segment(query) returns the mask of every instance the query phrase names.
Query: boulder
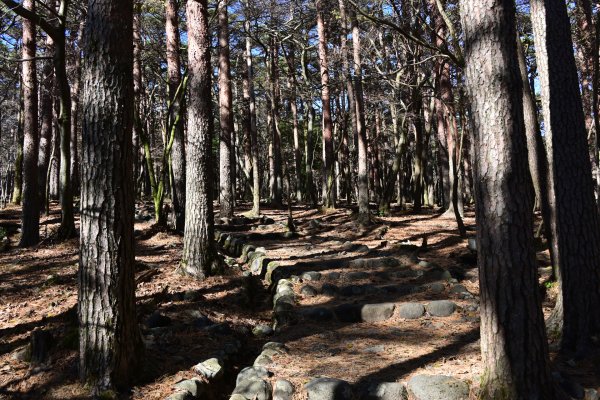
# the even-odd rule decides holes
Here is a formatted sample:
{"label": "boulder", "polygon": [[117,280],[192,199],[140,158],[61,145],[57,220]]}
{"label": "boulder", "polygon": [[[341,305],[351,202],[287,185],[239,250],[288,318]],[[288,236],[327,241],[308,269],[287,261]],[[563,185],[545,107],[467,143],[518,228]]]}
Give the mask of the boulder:
{"label": "boulder", "polygon": [[414,400],[469,400],[469,385],[465,382],[461,381],[449,376],[437,375],[415,375],[408,382],[408,391]]}
{"label": "boulder", "polygon": [[210,380],[218,378],[223,375],[224,370],[222,362],[216,358],[210,358],[194,366],[194,370],[199,374]]}
{"label": "boulder", "polygon": [[241,370],[236,379],[236,385],[239,385],[241,382],[252,379],[266,379],[272,375],[265,367],[259,366],[250,366],[252,367],[247,367]]}
{"label": "boulder", "polygon": [[261,324],[256,326],[252,329],[253,336],[262,337],[269,336],[273,334],[273,330],[271,326],[265,324]]}
{"label": "boulder", "polygon": [[195,398],[192,394],[187,391],[177,391],[166,398],[166,400],[191,400],[195,399]]}
{"label": "boulder", "polygon": [[427,304],[426,307],[427,312],[432,316],[439,317],[446,317],[452,315],[456,309],[456,304],[448,300],[440,300],[436,301],[433,301]]}
{"label": "boulder", "polygon": [[277,380],[274,385],[273,400],[291,400],[294,393],[294,388],[290,381],[284,380]]}
{"label": "boulder", "polygon": [[322,274],[316,271],[310,271],[303,273],[301,276],[302,279],[308,281],[318,281],[321,279],[322,275]]}
{"label": "boulder", "polygon": [[246,400],[271,400],[272,388],[271,384],[269,382],[262,379],[249,379],[243,381],[236,385],[236,387],[233,392],[234,396],[236,394],[243,396]]}
{"label": "boulder", "polygon": [[399,314],[400,318],[409,319],[417,319],[421,317],[425,314],[425,308],[422,304],[416,303],[404,303],[399,306]]}
{"label": "boulder", "polygon": [[184,380],[175,384],[174,387],[176,390],[189,392],[195,399],[205,392],[205,383],[201,379],[195,378]]}
{"label": "boulder", "polygon": [[361,310],[361,306],[356,304],[343,304],[334,308],[334,312],[339,321],[349,323],[354,323],[362,321]]}
{"label": "boulder", "polygon": [[364,305],[361,309],[361,317],[362,321],[367,322],[378,322],[386,320],[392,317],[395,307],[394,303],[382,303],[378,304],[368,304]]}
{"label": "boulder", "polygon": [[300,292],[303,296],[308,297],[315,297],[318,293],[316,289],[312,286],[309,285],[305,285],[301,287]]}
{"label": "boulder", "polygon": [[317,307],[302,311],[302,315],[306,318],[319,322],[325,322],[333,320],[333,315],[332,311],[327,308],[323,307]]}
{"label": "boulder", "polygon": [[312,380],[304,386],[308,396],[308,400],[351,400],[354,398],[352,389],[349,383],[342,380],[330,378],[317,378]]}
{"label": "boulder", "polygon": [[385,382],[372,385],[368,390],[367,399],[372,400],[408,400],[408,395],[407,391],[405,387],[402,383],[392,382]]}

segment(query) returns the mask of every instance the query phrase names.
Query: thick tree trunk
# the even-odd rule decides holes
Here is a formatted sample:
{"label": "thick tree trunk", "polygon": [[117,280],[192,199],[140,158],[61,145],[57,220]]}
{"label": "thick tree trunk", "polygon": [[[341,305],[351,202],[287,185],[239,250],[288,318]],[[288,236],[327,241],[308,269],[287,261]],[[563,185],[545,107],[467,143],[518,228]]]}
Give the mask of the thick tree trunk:
{"label": "thick tree trunk", "polygon": [[[37,244],[39,240],[39,218],[40,208],[38,188],[38,139],[38,85],[36,71],[36,30],[35,23],[23,18],[23,55],[22,70],[24,109],[23,129],[24,133],[23,150],[23,171],[22,220],[21,237],[19,246],[27,247]],[[35,11],[35,0],[24,0],[23,5],[28,10]]]}
{"label": "thick tree trunk", "polygon": [[317,16],[317,30],[319,38],[319,43],[318,47],[320,72],[322,112],[322,128],[323,132],[322,136],[323,150],[323,183],[323,208],[335,208],[335,202],[334,179],[335,181],[334,161],[333,126],[331,112],[330,90],[329,83],[329,68],[327,50],[328,39],[324,21],[329,12],[323,8],[323,0],[316,0]]}
{"label": "thick tree trunk", "polygon": [[532,196],[530,179],[527,169],[527,156],[522,103],[522,92],[515,41],[515,3],[511,0],[463,0],[460,10],[463,28],[465,32],[466,78],[470,100],[475,143],[476,202],[478,257],[480,272],[481,312],[481,343],[484,371],[481,395],[482,399],[509,399],[513,400],[556,399],[548,367],[548,352],[539,292],[533,239]]}
{"label": "thick tree trunk", "polygon": [[[180,42],[178,4],[178,0],[166,0],[165,4],[166,20],[166,29],[168,90],[170,110],[168,127],[174,126],[173,142],[170,155],[171,177],[172,217],[173,227],[179,231],[184,231],[186,198],[185,193],[186,176],[185,171],[185,150],[184,121],[182,117],[184,104],[183,96],[177,96],[177,91],[181,84]],[[172,131],[168,129],[168,135]]]}
{"label": "thick tree trunk", "polygon": [[279,117],[280,96],[279,81],[279,72],[278,61],[279,57],[278,44],[277,39],[272,34],[269,40],[269,64],[268,69],[270,97],[270,108],[268,118],[268,125],[271,138],[270,147],[270,166],[269,170],[270,176],[270,180],[269,184],[271,203],[276,207],[282,207],[283,184],[282,173],[281,142],[281,134],[278,123]]}
{"label": "thick tree trunk", "polygon": [[132,172],[132,125],[133,121],[132,44],[132,0],[90,0],[84,38],[83,91],[82,180],[79,291],[80,353],[80,373],[82,378],[93,386],[97,392],[128,384],[141,365],[143,345],[137,321],[135,300],[133,216],[134,198]]}
{"label": "thick tree trunk", "polygon": [[[133,170],[134,182],[137,182],[137,177],[144,169],[145,162],[140,167],[140,160],[145,161],[145,149],[141,147],[143,132],[143,124],[141,120],[141,114],[143,90],[142,85],[142,63],[141,59],[142,45],[140,27],[141,2],[134,2],[133,37],[133,73],[134,95],[134,121],[132,138],[133,154]],[[145,169],[147,179],[143,182],[150,180],[150,175]],[[134,191],[137,195],[138,188],[136,187]],[[150,185],[146,185],[146,189],[150,189]]]}
{"label": "thick tree trunk", "polygon": [[317,207],[317,197],[316,190],[313,178],[314,145],[314,131],[315,111],[311,101],[307,98],[306,105],[307,103],[306,112],[307,123],[306,127],[305,148],[305,189],[307,193],[307,199],[313,207]]}
{"label": "thick tree trunk", "polygon": [[189,91],[186,178],[186,200],[184,243],[181,267],[184,272],[202,280],[210,274],[214,267],[218,267],[218,258],[214,238],[212,141],[213,137],[213,116],[211,104],[211,81],[212,73],[210,61],[210,34],[208,26],[207,0],[188,0],[187,5],[189,74]]}
{"label": "thick tree trunk", "polygon": [[233,119],[233,108],[230,66],[229,36],[228,19],[227,0],[218,1],[219,45],[219,105],[220,125],[219,148],[219,160],[220,172],[219,181],[220,189],[219,193],[220,209],[220,217],[232,218],[233,214],[232,173],[231,167],[232,159],[235,159],[235,154],[231,152],[232,147]]}
{"label": "thick tree trunk", "polygon": [[583,109],[570,31],[570,23],[565,3],[553,1],[535,0],[531,2],[532,24],[535,40],[542,98],[542,108],[544,117],[548,164],[548,189],[550,196],[551,221],[553,256],[559,268],[561,283],[561,290],[551,325],[563,320],[561,350],[567,353],[575,352],[584,355],[590,343],[591,335],[600,327],[600,320],[595,311],[600,308],[599,284],[600,280],[600,229],[595,199]]}

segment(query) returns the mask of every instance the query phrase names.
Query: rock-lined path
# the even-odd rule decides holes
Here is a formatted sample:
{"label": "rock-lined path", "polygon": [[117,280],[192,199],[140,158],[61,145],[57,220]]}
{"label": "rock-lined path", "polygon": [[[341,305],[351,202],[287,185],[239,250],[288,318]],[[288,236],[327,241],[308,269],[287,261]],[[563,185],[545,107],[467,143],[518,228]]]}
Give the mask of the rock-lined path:
{"label": "rock-lined path", "polygon": [[414,243],[390,242],[382,240],[387,228],[379,228],[382,232],[376,234],[378,241],[345,240],[335,235],[320,235],[331,227],[321,219],[311,220],[300,234],[278,233],[259,234],[264,227],[256,227],[251,233],[235,232],[220,235],[219,240],[235,259],[229,263],[242,268],[245,274],[259,277],[272,292],[273,322],[272,327],[256,326],[253,333],[268,340],[252,364],[240,371],[231,399],[283,399],[305,398],[318,400],[341,399],[394,399],[411,398],[420,400],[469,399],[471,371],[463,364],[455,377],[441,374],[454,364],[462,364],[459,358],[444,362],[444,368],[435,368],[436,362],[463,348],[477,354],[478,302],[473,267],[453,271],[426,258],[427,250]]}

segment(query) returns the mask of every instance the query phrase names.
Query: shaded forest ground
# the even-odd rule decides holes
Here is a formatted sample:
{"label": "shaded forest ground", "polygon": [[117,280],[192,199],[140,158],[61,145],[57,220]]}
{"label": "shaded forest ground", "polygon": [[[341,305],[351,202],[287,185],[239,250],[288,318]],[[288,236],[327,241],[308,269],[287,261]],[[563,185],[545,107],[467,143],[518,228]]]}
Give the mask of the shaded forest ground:
{"label": "shaded forest ground", "polygon": [[[478,292],[476,260],[466,247],[466,240],[458,236],[453,219],[430,210],[418,215],[398,211],[368,228],[362,228],[353,222],[350,210],[342,208],[327,214],[301,207],[293,208],[299,236],[285,240],[287,212],[266,208],[262,212],[275,221],[269,225],[257,221],[236,227],[235,232],[248,235],[250,243],[266,248],[269,257],[297,276],[309,271],[319,272],[324,278],[318,282],[297,281],[293,287],[298,294],[308,282],[319,292],[316,296],[299,296],[297,307],[301,317],[317,307],[332,308],[343,303],[421,302],[448,298],[457,304],[459,310],[448,318],[424,317],[410,321],[401,319],[396,315],[384,322],[372,323],[315,322],[305,318],[270,337],[256,337],[250,332],[257,324],[271,324],[272,312],[268,287],[261,280],[243,277],[243,268],[236,264],[221,275],[201,282],[182,276],[176,271],[181,252],[182,236],[153,227],[150,206],[138,204],[136,214],[136,267],[138,312],[147,349],[144,373],[140,380],[124,398],[143,399],[162,399],[172,392],[172,385],[182,379],[197,376],[191,369],[195,364],[215,355],[229,343],[241,345],[241,351],[228,366],[228,372],[215,398],[229,398],[237,370],[251,364],[266,341],[283,341],[291,351],[276,357],[268,368],[275,373],[272,379],[289,379],[298,389],[313,377],[326,376],[347,380],[358,386],[374,382],[405,381],[414,373],[447,374],[469,382],[476,391],[481,370],[479,339]],[[87,390],[77,379],[77,273],[78,239],[58,244],[52,242],[51,235],[60,222],[58,208],[54,204],[51,214],[42,218],[42,243],[33,249],[22,250],[14,247],[18,237],[20,210],[11,206],[0,212],[0,226],[8,231],[12,246],[0,256],[0,399],[88,399]],[[388,257],[413,257],[416,271],[436,265],[448,270],[457,281],[445,282],[425,274],[408,277],[393,269],[365,268],[359,270],[347,267],[350,259]],[[555,367],[587,388],[599,388],[600,358],[594,357],[584,363],[555,362]],[[21,359],[32,330],[41,328],[52,332],[53,340],[48,362],[35,366]],[[340,288],[360,286],[367,289],[348,294],[324,294],[324,284],[335,284]],[[538,252],[541,283],[550,273],[547,252]],[[554,289],[549,288],[543,310],[547,315],[552,307]],[[408,242],[415,244],[416,253],[399,252],[399,244]],[[462,284],[472,296],[453,293],[452,286]],[[473,212],[467,212],[465,222],[474,235]],[[554,355],[556,343],[551,340],[550,347]],[[219,226],[224,231],[234,226]]]}

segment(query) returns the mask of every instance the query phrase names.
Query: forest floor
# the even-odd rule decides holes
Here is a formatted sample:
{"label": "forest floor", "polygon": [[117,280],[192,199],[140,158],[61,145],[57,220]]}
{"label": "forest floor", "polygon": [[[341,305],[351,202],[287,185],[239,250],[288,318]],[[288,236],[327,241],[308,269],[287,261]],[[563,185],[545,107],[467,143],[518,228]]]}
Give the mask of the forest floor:
{"label": "forest floor", "polygon": [[[147,349],[143,376],[124,398],[141,399],[163,399],[173,392],[173,384],[196,375],[192,366],[216,354],[230,343],[242,349],[228,366],[226,375],[215,398],[227,399],[234,387],[236,372],[252,363],[267,341],[283,342],[288,349],[287,353],[273,356],[268,368],[274,375],[269,380],[287,379],[295,386],[297,399],[304,399],[301,388],[313,378],[323,376],[346,380],[356,387],[365,387],[376,382],[405,382],[415,374],[449,375],[469,383],[474,397],[482,374],[479,338],[478,284],[475,256],[467,249],[467,240],[459,236],[453,218],[428,209],[418,215],[396,210],[391,217],[379,217],[371,227],[363,228],[354,222],[350,210],[342,208],[326,213],[298,206],[292,210],[298,234],[286,239],[287,211],[264,208],[261,213],[273,220],[266,224],[257,221],[240,226],[222,225],[217,229],[247,236],[253,245],[264,247],[269,259],[278,262],[293,282],[298,319],[267,337],[252,335],[252,329],[260,325],[271,325],[273,315],[270,290],[264,281],[247,277],[241,264],[226,269],[224,274],[199,282],[177,273],[182,245],[182,236],[153,226],[149,206],[138,205],[136,223],[136,267],[138,315]],[[12,245],[0,255],[0,399],[88,399],[88,389],[78,381],[77,285],[78,239],[55,244],[50,237],[60,222],[58,207],[54,204],[51,214],[42,218],[42,243],[31,249],[17,249],[20,210],[12,205],[0,212],[0,226],[8,232]],[[555,361],[553,366],[584,387],[597,389],[600,385],[599,357],[584,362]],[[393,314],[380,322],[359,322],[347,320],[339,311],[356,305],[394,303]],[[435,317],[429,312],[416,319],[400,318],[399,307],[406,303],[426,304],[435,300],[451,300],[457,308],[449,317]],[[48,361],[35,366],[26,361],[26,347],[35,328],[50,331],[53,336]],[[547,252],[540,251],[539,255],[541,291],[550,272]],[[554,289],[545,292],[544,312],[547,316],[552,308]],[[397,263],[357,263],[352,260],[395,258]],[[474,235],[474,216],[468,210],[465,219],[470,235]],[[557,344],[551,341],[550,348],[554,360]]]}

